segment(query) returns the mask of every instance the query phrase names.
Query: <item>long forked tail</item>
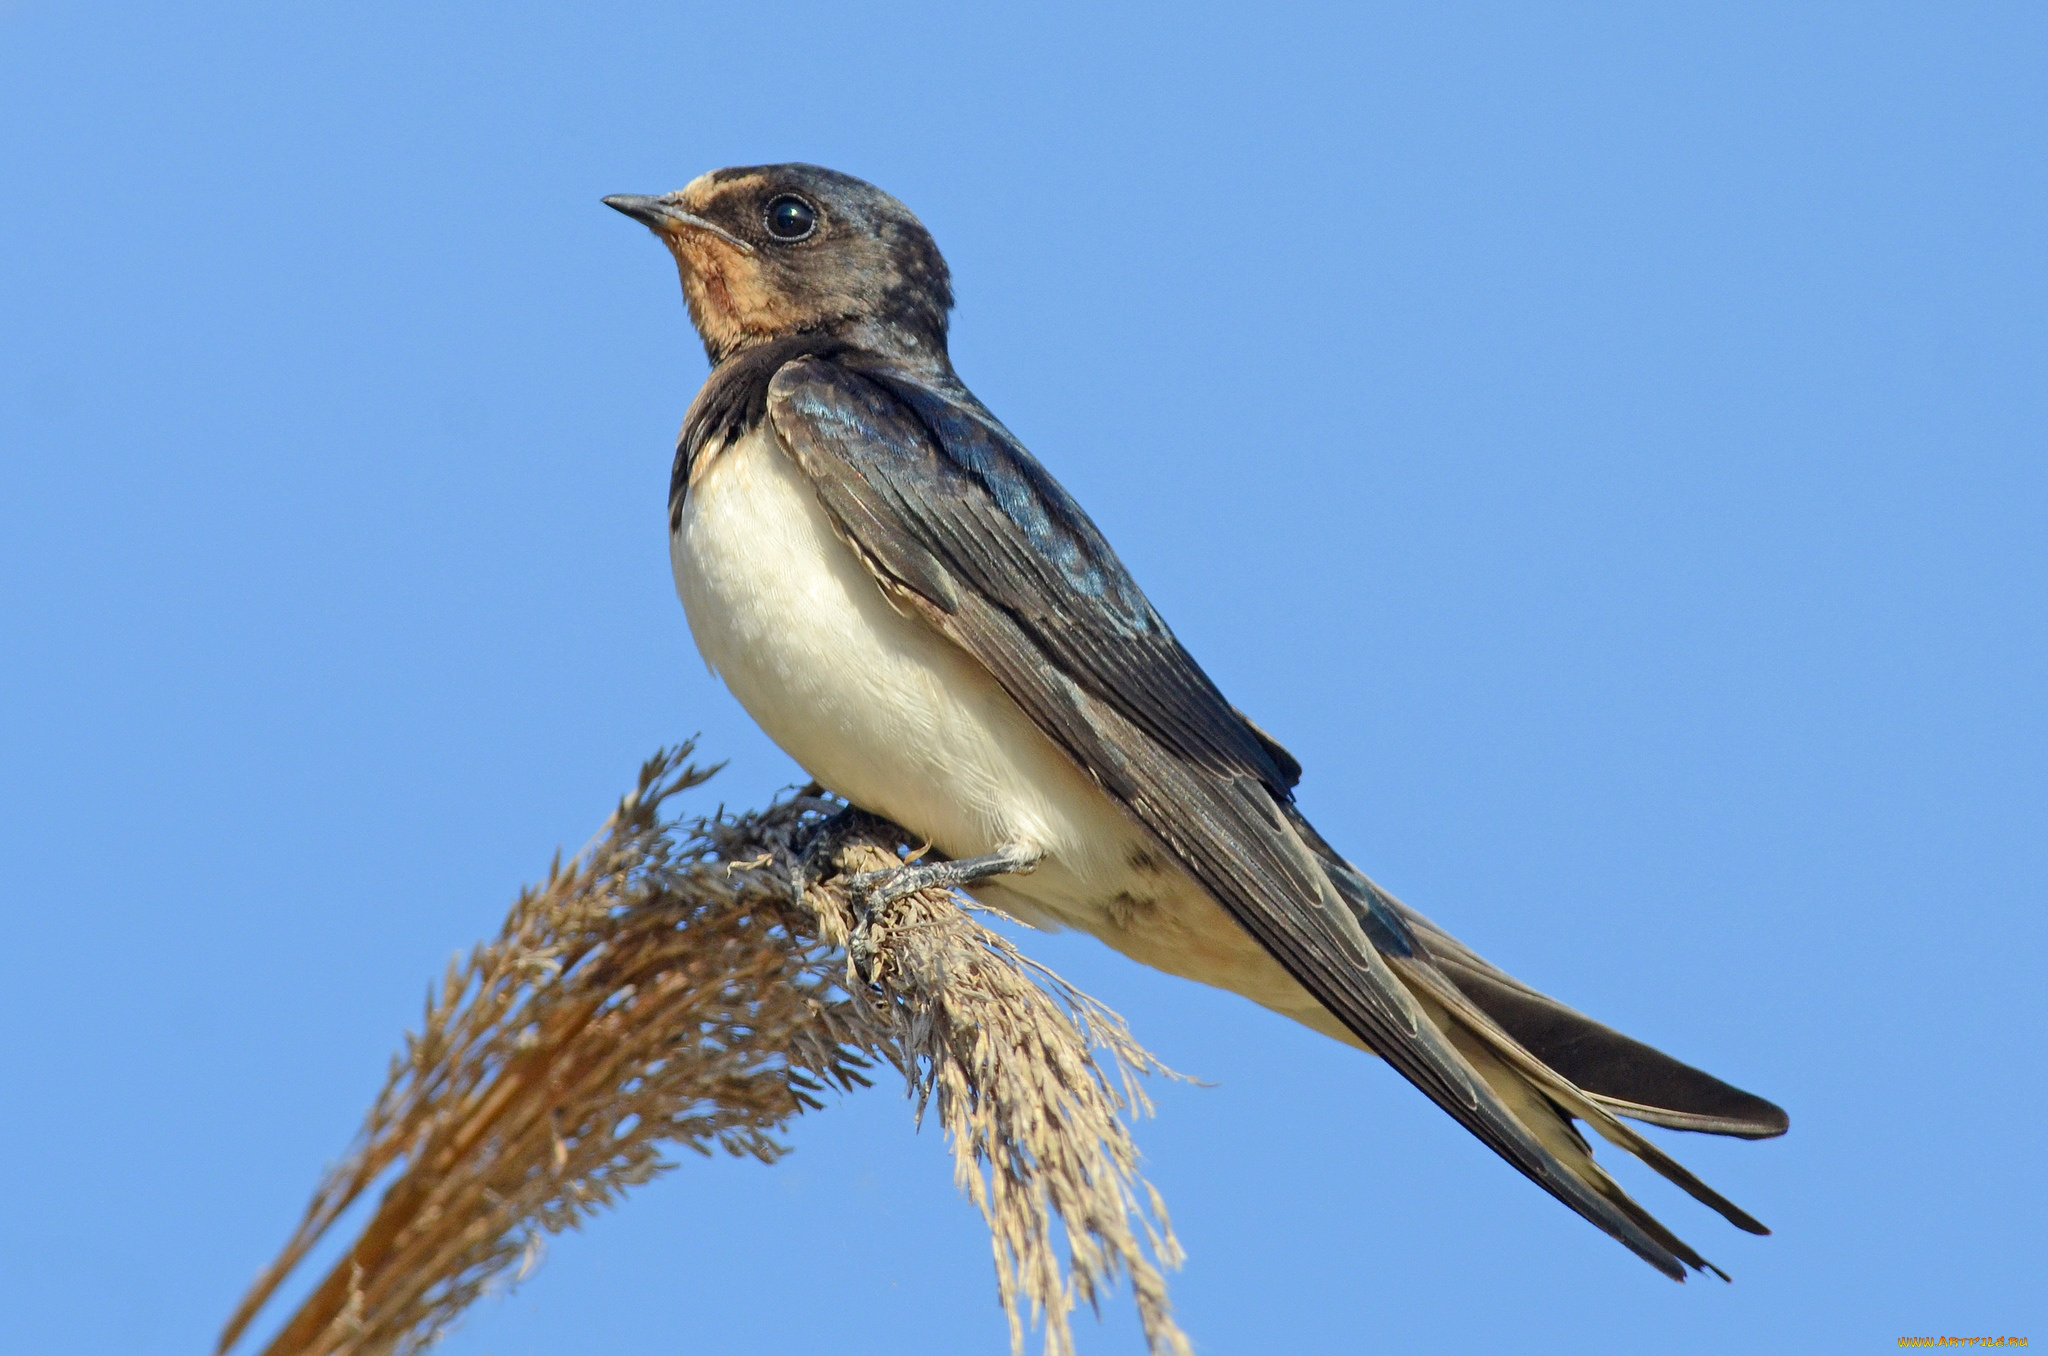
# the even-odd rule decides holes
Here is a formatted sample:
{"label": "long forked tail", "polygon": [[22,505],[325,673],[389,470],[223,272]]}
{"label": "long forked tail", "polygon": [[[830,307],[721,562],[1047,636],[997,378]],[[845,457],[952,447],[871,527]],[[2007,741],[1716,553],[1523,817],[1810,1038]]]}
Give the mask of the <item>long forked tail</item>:
{"label": "long forked tail", "polygon": [[1366,881],[1366,886],[1399,917],[1457,989],[1527,1051],[1613,1113],[1668,1128],[1752,1139],[1779,1137],[1790,1127],[1787,1113],[1769,1101],[1742,1090],[1621,1033],[1537,991],[1492,966],[1425,917]]}
{"label": "long forked tail", "polygon": [[1694,1176],[1619,1116],[1677,1129],[1761,1139],[1786,1133],[1790,1121],[1784,1110],[1613,1030],[1515,980],[1369,881],[1298,817],[1294,821],[1391,969],[1431,1020],[1516,1117],[1565,1168],[1688,1266],[1729,1279],[1635,1202],[1594,1160],[1590,1144],[1572,1122],[1581,1122],[1744,1230],[1768,1235],[1769,1229]]}

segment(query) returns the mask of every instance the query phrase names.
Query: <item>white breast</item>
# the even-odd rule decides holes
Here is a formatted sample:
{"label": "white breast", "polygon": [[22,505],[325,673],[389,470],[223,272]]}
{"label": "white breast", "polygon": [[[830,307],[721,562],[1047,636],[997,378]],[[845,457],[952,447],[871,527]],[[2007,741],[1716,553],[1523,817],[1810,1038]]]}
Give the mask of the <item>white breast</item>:
{"label": "white breast", "polygon": [[691,488],[671,546],[678,588],[701,653],[768,734],[827,788],[925,835],[950,855],[978,855],[1013,843],[1050,851],[1068,836],[1057,801],[1082,794],[1082,778],[978,665],[923,623],[898,613],[832,526],[807,482],[766,426],[715,456]]}
{"label": "white breast", "polygon": [[709,458],[690,488],[671,546],[678,590],[701,654],[767,734],[826,788],[919,834],[950,857],[976,856],[1016,844],[1045,854],[1037,871],[976,887],[977,896],[1039,925],[1078,925],[1148,965],[1227,987],[1296,1016],[1307,996],[1197,885],[1026,716],[980,665],[921,621],[897,612],[850,548],[838,537],[810,485],[766,425]]}

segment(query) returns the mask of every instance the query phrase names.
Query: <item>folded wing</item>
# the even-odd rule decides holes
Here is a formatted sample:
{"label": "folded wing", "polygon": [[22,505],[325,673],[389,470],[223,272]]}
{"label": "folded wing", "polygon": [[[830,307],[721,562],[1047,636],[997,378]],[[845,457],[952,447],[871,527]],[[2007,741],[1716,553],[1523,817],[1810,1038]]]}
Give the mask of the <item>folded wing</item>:
{"label": "folded wing", "polygon": [[1437,937],[1331,853],[1291,805],[1295,762],[1232,708],[1166,628],[1079,506],[964,389],[934,389],[900,373],[831,356],[802,356],[781,366],[768,385],[767,415],[837,527],[887,592],[981,662],[1032,720],[1159,840],[1200,884],[1337,1019],[1467,1129],[1557,1198],[1675,1279],[1708,1264],[1628,1198],[1596,1165],[1569,1118],[1581,1118],[1746,1228],[1760,1227],[1614,1119],[1608,1099],[1579,1089],[1510,1034],[1521,1017],[1494,991],[1511,982],[1448,939],[1441,961],[1424,939]]}

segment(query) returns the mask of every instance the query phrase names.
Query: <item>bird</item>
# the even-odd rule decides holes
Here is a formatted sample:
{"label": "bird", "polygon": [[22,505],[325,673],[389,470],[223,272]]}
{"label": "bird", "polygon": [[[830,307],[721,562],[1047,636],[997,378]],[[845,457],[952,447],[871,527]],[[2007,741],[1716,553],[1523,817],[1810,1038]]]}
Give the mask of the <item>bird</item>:
{"label": "bird", "polygon": [[1627,1122],[1747,1138],[1784,1134],[1784,1110],[1606,1026],[1511,977],[1371,881],[1319,835],[1295,802],[1301,763],[1229,701],[1176,638],[1084,510],[960,380],[947,353],[952,276],[931,234],[903,203],[861,179],[810,164],[717,169],[666,195],[611,195],[602,202],[647,226],[670,251],[712,371],[687,412],[673,463],[667,516],[675,584],[700,655],[770,738],[848,807],[898,824],[932,851],[863,884],[870,907],[930,886],[953,888],[1036,927],[1081,929],[1143,965],[1230,991],[1381,1059],[1534,1183],[1671,1278],[1720,1271],[1635,1202],[1596,1161],[1582,1128],[1639,1159],[1745,1232],[1769,1233]]}

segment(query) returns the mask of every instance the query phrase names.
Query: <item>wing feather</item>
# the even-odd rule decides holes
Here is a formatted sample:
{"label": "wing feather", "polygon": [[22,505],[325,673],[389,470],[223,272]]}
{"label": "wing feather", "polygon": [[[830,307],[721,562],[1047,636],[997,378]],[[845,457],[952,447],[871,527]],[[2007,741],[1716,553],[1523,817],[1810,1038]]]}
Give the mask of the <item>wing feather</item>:
{"label": "wing feather", "polygon": [[[1231,707],[1171,634],[1081,510],[970,395],[933,390],[897,373],[863,372],[832,358],[808,355],[781,366],[768,386],[767,416],[839,529],[889,593],[981,662],[1034,722],[1160,841],[1198,882],[1335,1017],[1475,1136],[1565,1204],[1675,1279],[1702,1262],[1599,1173],[1543,1141],[1557,1132],[1516,1113],[1426,1010],[1462,996],[1447,981],[1420,1001],[1394,967],[1430,966],[1399,917],[1362,913],[1337,889],[1317,852],[1322,843],[1293,811],[1289,791],[1299,766]],[[1509,1092],[1555,1116],[1554,1106],[1517,1085]]]}

